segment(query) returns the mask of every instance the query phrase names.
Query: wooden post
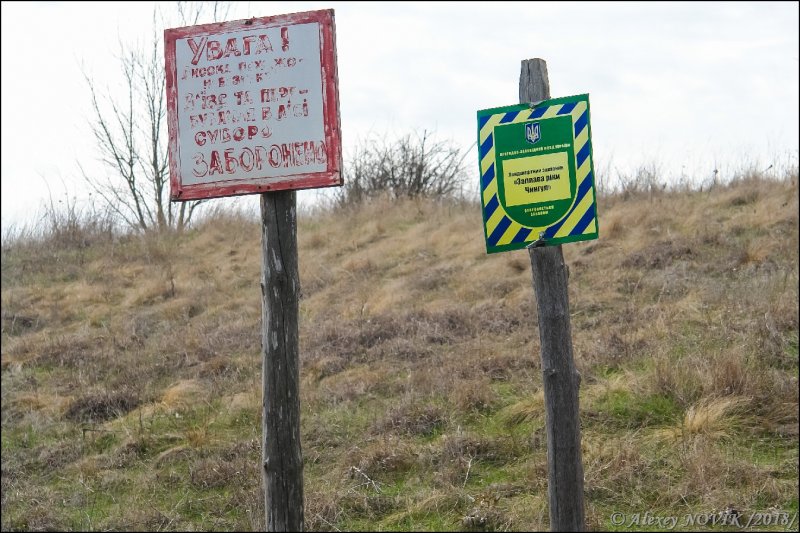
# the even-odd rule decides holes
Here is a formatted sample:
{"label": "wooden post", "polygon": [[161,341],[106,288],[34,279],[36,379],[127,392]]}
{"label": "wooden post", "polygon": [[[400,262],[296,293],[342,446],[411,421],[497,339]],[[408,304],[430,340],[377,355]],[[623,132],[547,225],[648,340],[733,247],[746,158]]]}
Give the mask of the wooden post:
{"label": "wooden post", "polygon": [[[537,300],[546,415],[549,509],[551,531],[585,531],[583,482],[578,394],[581,377],[574,366],[568,296],[568,271],[564,261],[561,245],[529,248],[535,294]],[[550,98],[549,83],[546,62],[539,58],[522,61],[519,89],[520,103],[536,102]]]}
{"label": "wooden post", "polygon": [[265,495],[265,517],[267,531],[302,531],[304,526],[303,469],[300,436],[298,325],[299,285],[296,227],[296,193],[292,190],[265,193],[261,195],[262,241],[262,335],[263,381],[262,440],[263,476]]}

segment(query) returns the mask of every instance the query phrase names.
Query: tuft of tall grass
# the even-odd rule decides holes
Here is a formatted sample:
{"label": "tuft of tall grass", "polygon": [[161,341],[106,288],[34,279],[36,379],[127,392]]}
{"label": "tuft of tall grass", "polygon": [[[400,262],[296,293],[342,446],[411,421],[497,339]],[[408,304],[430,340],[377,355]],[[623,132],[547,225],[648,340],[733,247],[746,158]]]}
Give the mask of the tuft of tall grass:
{"label": "tuft of tall grass", "polygon": [[686,441],[696,437],[702,437],[713,441],[729,438],[741,428],[741,422],[740,417],[742,409],[748,404],[745,398],[727,396],[716,398],[705,398],[688,408],[681,422],[676,426],[659,430],[655,433],[656,437],[672,440]]}

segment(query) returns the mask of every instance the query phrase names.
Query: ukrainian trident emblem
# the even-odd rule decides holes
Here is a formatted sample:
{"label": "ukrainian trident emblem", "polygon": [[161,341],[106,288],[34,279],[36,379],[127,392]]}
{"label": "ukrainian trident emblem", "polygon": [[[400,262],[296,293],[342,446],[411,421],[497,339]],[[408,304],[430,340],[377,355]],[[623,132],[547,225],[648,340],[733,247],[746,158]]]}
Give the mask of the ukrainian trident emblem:
{"label": "ukrainian trident emblem", "polygon": [[533,123],[527,123],[525,127],[525,138],[529,143],[534,144],[539,141],[541,137],[540,132],[540,123],[537,122]]}

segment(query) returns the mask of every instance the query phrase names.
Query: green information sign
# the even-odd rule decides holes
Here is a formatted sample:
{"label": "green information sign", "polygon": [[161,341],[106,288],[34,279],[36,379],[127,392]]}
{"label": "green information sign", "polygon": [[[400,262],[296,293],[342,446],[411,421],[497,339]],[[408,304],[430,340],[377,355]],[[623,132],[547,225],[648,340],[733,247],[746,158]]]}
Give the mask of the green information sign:
{"label": "green information sign", "polygon": [[524,248],[534,243],[538,245],[552,245],[598,238],[588,94],[545,100],[535,105],[522,104],[478,111],[478,138],[482,204],[487,253],[493,253]]}

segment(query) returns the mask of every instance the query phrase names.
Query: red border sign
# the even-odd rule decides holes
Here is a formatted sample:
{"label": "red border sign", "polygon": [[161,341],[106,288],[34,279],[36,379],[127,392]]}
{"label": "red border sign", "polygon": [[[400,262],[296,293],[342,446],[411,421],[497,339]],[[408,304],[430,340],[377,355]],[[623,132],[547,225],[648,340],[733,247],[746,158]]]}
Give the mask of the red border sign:
{"label": "red border sign", "polygon": [[222,23],[217,23],[165,30],[165,48],[171,201],[181,201],[294,189],[304,189],[342,185],[342,163],[334,16],[333,10],[321,10]]}

